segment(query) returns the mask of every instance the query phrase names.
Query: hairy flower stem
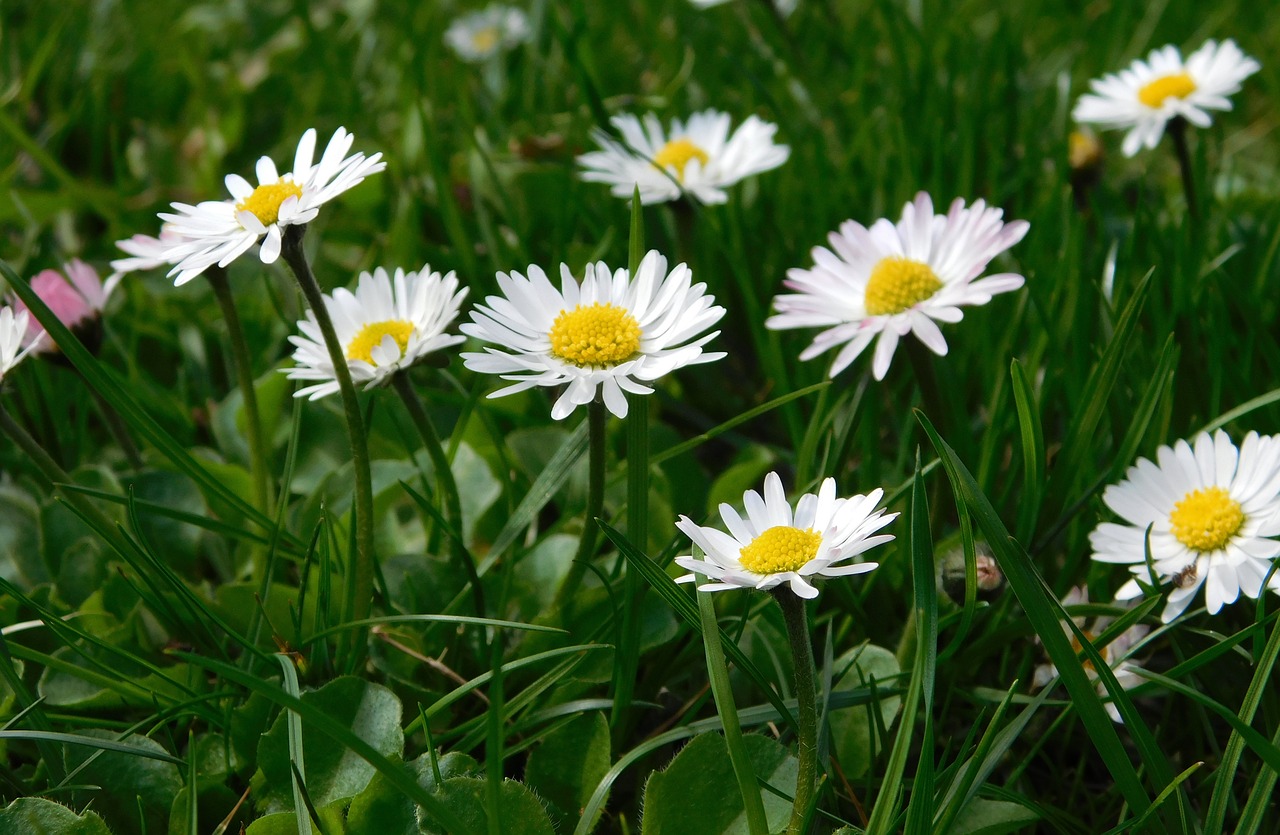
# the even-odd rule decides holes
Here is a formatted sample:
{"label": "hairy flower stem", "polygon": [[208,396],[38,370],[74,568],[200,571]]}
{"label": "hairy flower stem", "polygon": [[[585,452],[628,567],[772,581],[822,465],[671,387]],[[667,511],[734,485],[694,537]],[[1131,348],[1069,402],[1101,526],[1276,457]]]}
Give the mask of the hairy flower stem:
{"label": "hairy flower stem", "polygon": [[[320,289],[302,250],[302,241],[306,226],[301,225],[288,226],[283,237],[282,257],[293,272],[322,333],[339,387],[350,440],[355,481],[354,514],[356,552],[349,564],[350,574],[344,584],[346,593],[343,603],[343,621],[348,623],[367,618],[371,610],[374,572],[373,505],[370,463],[365,430],[357,396],[343,348],[339,341]],[[354,668],[364,655],[366,629],[350,631],[350,643],[344,655],[349,668]]]}
{"label": "hairy flower stem", "polygon": [[461,509],[456,483],[448,460],[440,439],[421,400],[414,389],[405,370],[392,375],[393,386],[403,402],[422,439],[435,470],[438,499],[443,515],[457,536],[449,536],[455,556],[460,559],[470,559],[462,543],[463,534]]}
{"label": "hairy flower stem", "polygon": [[603,399],[598,395],[588,406],[589,436],[589,471],[587,505],[582,534],[575,557],[557,595],[555,607],[565,613],[564,620],[568,621],[574,599],[595,549],[598,526],[595,519],[601,515],[603,504],[606,449],[605,442],[605,423],[607,415]]}
{"label": "hairy flower stem", "polygon": [[[265,438],[257,399],[249,350],[225,269],[214,265],[207,270],[205,274],[212,288],[226,324],[231,351],[243,403],[257,507],[270,516],[273,510],[272,481],[269,472],[269,453]],[[255,580],[260,580],[263,566],[255,564]]]}
{"label": "hairy flower stem", "polygon": [[817,779],[817,751],[818,721],[815,662],[812,650],[805,600],[792,592],[788,586],[775,588],[773,594],[782,611],[793,658],[799,733],[798,742],[799,764],[793,811],[786,833],[790,835],[803,835],[805,817],[813,802]]}
{"label": "hairy flower stem", "polygon": [[1181,117],[1176,117],[1168,123],[1167,132],[1173,143],[1176,156],[1178,161],[1189,217],[1194,222],[1199,222],[1199,210],[1194,179],[1194,172],[1187,139],[1187,121]]}

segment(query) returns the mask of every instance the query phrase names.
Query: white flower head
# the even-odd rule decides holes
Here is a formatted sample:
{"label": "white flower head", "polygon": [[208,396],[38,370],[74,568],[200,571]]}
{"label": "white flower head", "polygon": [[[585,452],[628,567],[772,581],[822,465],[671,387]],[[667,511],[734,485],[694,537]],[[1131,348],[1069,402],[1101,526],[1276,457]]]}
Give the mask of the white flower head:
{"label": "white flower head", "polygon": [[[1126,479],[1105,489],[1102,500],[1124,523],[1101,523],[1090,535],[1094,561],[1129,564],[1131,573],[1145,580],[1151,576],[1146,560],[1147,528],[1154,572],[1160,581],[1174,584],[1161,617],[1166,624],[1183,612],[1203,585],[1210,615],[1236,600],[1241,592],[1253,600],[1259,597],[1267,574],[1280,548],[1274,537],[1280,534],[1280,436],[1262,436],[1250,431],[1239,450],[1223,430],[1201,433],[1190,443],[1184,440],[1157,450],[1156,463],[1142,458],[1126,472]],[[1131,599],[1143,593],[1137,579],[1131,579],[1116,594],[1117,599]],[[1280,575],[1273,575],[1268,587],[1280,592]]]}
{"label": "white flower head", "polygon": [[527,277],[515,272],[496,274],[502,296],[491,296],[470,313],[473,322],[461,325],[461,332],[499,347],[485,347],[484,353],[462,353],[466,368],[497,376],[515,383],[490,394],[491,399],[538,386],[568,386],[552,408],[553,419],[564,419],[578,406],[592,402],[599,390],[610,413],[625,418],[628,408],[623,392],[650,394],[654,389],[645,385],[683,366],[720,360],[725,354],[704,351],[702,347],[720,332],[702,333],[721,319],[725,312],[701,283],[693,283],[691,270],[682,263],[668,273],[666,258],[652,250],[643,259],[634,277],[625,269],[612,270],[603,262],[587,265],[580,283],[573,277],[567,264],[561,264],[561,289],[556,289],[541,268],[530,265]]}
{"label": "white flower head", "polygon": [[[788,16],[794,12],[798,5],[799,0],[772,0],[774,6],[783,16]],[[731,0],[688,0],[691,4],[700,9],[705,9],[725,4]]]}
{"label": "white flower head", "polygon": [[819,591],[811,582],[816,576],[836,577],[860,574],[873,570],[879,564],[871,562],[849,562],[872,548],[895,539],[893,535],[876,533],[899,516],[876,507],[883,497],[883,489],[847,498],[837,498],[834,478],[824,479],[817,494],[802,495],[793,509],[786,498],[779,476],[773,471],[765,477],[763,497],[753,489],[744,493],[745,518],[726,502],[718,507],[728,535],[716,528],[699,526],[684,515],[675,523],[706,556],[678,556],[674,562],[693,573],[677,578],[676,583],[695,582],[695,573],[704,575],[714,581],[700,586],[705,592],[743,588],[767,590],[785,583],[801,598],[814,598]]}
{"label": "white flower head", "polygon": [[171,266],[170,256],[186,239],[176,231],[172,224],[162,224],[159,238],[138,234],[116,242],[116,246],[130,257],[113,260],[110,264],[112,271],[111,279],[118,279],[127,273],[153,270],[165,266]]}
{"label": "white flower head", "polygon": [[43,330],[28,342],[27,338],[29,314],[26,310],[16,311],[10,306],[2,306],[0,310],[0,382],[19,363],[39,345],[45,336]]}
{"label": "white flower head", "polygon": [[879,336],[872,364],[873,375],[878,381],[885,377],[900,338],[912,333],[937,355],[945,355],[949,347],[935,321],[955,323],[963,319],[962,307],[987,304],[995,294],[1016,290],[1024,284],[1023,276],[1007,272],[978,279],[994,257],[1018,243],[1030,228],[1026,221],[1003,222],[1003,212],[979,200],[967,209],[963,200],[955,199],[946,215],[935,215],[930,196],[922,192],[906,205],[897,224],[882,218],[868,228],[850,219],[829,235],[830,248],[814,247],[812,269],[790,269],[784,285],[797,293],[774,297],[777,313],[765,322],[769,329],[826,327],[800,355],[801,360],[810,359],[841,345],[829,373],[833,377],[849,365]]}
{"label": "white flower head", "polygon": [[[1099,653],[1110,668],[1123,690],[1131,690],[1146,680],[1139,674],[1140,666],[1128,659],[1131,649],[1146,636],[1149,630],[1145,625],[1135,624],[1117,636],[1105,646],[1097,649]],[[1109,617],[1097,617],[1087,626],[1085,617],[1073,617],[1072,621],[1092,644],[1106,629],[1113,619]],[[1059,674],[1053,662],[1046,662],[1035,667],[1033,685],[1036,689],[1043,687]],[[1073,587],[1061,601],[1064,607],[1088,604],[1088,594],[1084,587]],[[1106,699],[1108,695],[1107,691],[1091,661],[1085,659],[1082,664],[1089,679],[1094,682],[1099,696]],[[1081,649],[1080,643],[1067,623],[1063,622],[1062,627],[1077,654]],[[1106,709],[1114,722],[1123,723],[1121,715],[1114,702],[1107,700]]]}
{"label": "white flower head", "polygon": [[[361,273],[354,293],[342,287],[323,297],[338,340],[343,345],[352,381],[369,389],[384,383],[397,371],[410,367],[427,354],[465,341],[463,337],[444,332],[457,316],[468,289],[460,287],[454,272],[443,275],[425,266],[417,273],[397,268],[393,276],[383,268]],[[313,310],[306,311],[306,319],[297,323],[301,334],[288,337],[295,347],[293,368],[282,370],[289,378],[313,383],[295,392],[295,397],[319,398],[339,391],[335,370]]]}
{"label": "white flower head", "polygon": [[470,13],[455,19],[445,33],[445,41],[463,60],[473,63],[481,63],[530,40],[532,33],[527,15],[518,8],[499,4],[492,4],[483,10]]}
{"label": "white flower head", "polygon": [[1213,122],[1208,111],[1232,109],[1228,96],[1240,91],[1242,81],[1260,69],[1260,63],[1244,54],[1232,40],[1218,42],[1210,40],[1184,61],[1176,47],[1171,45],[1152,51],[1146,60],[1136,59],[1127,69],[1090,81],[1091,93],[1081,96],[1072,113],[1074,121],[1095,124],[1101,127],[1129,130],[1122,144],[1123,154],[1132,157],[1143,147],[1154,148],[1161,138],[1169,121],[1179,116],[1197,127],[1207,127]]}
{"label": "white flower head", "polygon": [[362,153],[348,154],[355,138],[341,126],[332,136],[319,162],[313,164],[316,141],[315,129],[307,129],[298,144],[291,171],[281,175],[271,157],[261,157],[256,164],[257,187],[235,173],[224,179],[232,200],[203,202],[197,205],[172,203],[177,212],[159,214],[179,238],[172,247],[154,256],[174,265],[169,274],[178,286],[194,278],[214,264],[224,268],[261,239],[260,257],[264,264],[274,263],[280,255],[284,226],[307,224],[318,215],[319,207],[363,181],[366,176],[384,170],[380,152],[368,158]]}
{"label": "white flower head", "polygon": [[730,116],[725,113],[710,109],[693,114],[686,123],[675,118],[667,132],[652,112],[640,119],[629,114],[615,116],[610,121],[622,136],[621,143],[604,131],[596,130],[592,136],[603,149],[578,156],[582,180],[610,184],[612,195],[630,199],[638,186],[643,205],[676,200],[687,194],[705,204],[722,204],[728,199],[725,189],[744,178],[778,167],[789,158],[790,148],[773,142],[777,126],[750,115],[730,136]]}

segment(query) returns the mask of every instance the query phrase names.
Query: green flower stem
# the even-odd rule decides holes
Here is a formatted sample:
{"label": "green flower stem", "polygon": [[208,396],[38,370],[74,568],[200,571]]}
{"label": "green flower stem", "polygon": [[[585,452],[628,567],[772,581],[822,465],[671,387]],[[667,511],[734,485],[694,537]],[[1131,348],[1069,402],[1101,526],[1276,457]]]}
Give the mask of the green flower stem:
{"label": "green flower stem", "polygon": [[571,611],[573,601],[595,549],[598,526],[596,520],[602,512],[603,504],[606,449],[605,434],[606,409],[602,398],[598,395],[588,406],[589,436],[588,445],[589,471],[587,505],[582,534],[577,551],[568,573],[558,592],[555,604],[562,612]]}
{"label": "green flower stem", "polygon": [[805,816],[813,801],[817,778],[817,756],[818,716],[816,694],[816,675],[805,602],[784,585],[774,590],[773,594],[782,611],[793,658],[799,733],[798,743],[799,767],[792,815],[786,835],[803,835]]}
{"label": "green flower stem", "polygon": [[424,406],[413,387],[406,371],[400,371],[392,375],[393,386],[403,402],[422,439],[435,470],[439,499],[445,519],[453,527],[458,537],[447,537],[454,545],[455,556],[461,559],[470,559],[461,544],[463,534],[461,509],[457,488],[445,450]]}
{"label": "green flower stem", "polygon": [[[225,269],[214,265],[207,270],[205,274],[212,288],[226,324],[234,364],[243,401],[257,507],[270,516],[273,510],[272,483],[269,473],[269,456],[256,395],[254,377],[247,343]],[[255,566],[255,575],[259,575],[261,566]]]}
{"label": "green flower stem", "polygon": [[131,469],[136,472],[140,472],[144,466],[142,457],[127,427],[119,414],[96,389],[85,382],[92,394],[107,425],[108,429],[115,438],[121,449]]}
{"label": "green flower stem", "polygon": [[[641,553],[648,554],[648,501],[649,485],[648,404],[646,396],[628,393],[629,411],[627,421],[627,538]],[[645,585],[640,573],[629,566],[625,574],[621,638],[615,660],[614,699],[611,722],[619,738],[628,728],[627,716],[633,698],[639,663],[640,647],[640,611]]]}
{"label": "green flower stem", "polygon": [[1180,170],[1189,217],[1193,221],[1199,221],[1199,208],[1197,200],[1194,178],[1194,173],[1187,138],[1187,121],[1181,117],[1176,117],[1169,122],[1166,130],[1173,143]]}
{"label": "green flower stem", "polygon": [[[302,240],[306,226],[288,226],[283,237],[282,256],[293,272],[322,333],[339,386],[350,439],[355,480],[354,515],[356,550],[345,586],[346,594],[343,603],[343,622],[366,620],[371,610],[374,572],[373,503],[370,463],[365,430],[357,396],[345,355],[324,302],[322,293],[302,250]],[[362,656],[365,642],[365,627],[351,631],[350,659],[353,663]]]}

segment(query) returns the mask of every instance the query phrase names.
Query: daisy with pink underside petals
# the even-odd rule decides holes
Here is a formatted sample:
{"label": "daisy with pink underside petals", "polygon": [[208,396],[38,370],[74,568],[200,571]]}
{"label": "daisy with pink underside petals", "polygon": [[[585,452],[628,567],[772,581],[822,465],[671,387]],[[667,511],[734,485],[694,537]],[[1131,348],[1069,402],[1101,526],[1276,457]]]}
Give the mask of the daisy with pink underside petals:
{"label": "daisy with pink underside petals", "polygon": [[176,213],[159,214],[181,239],[162,254],[165,261],[175,265],[169,274],[178,286],[194,278],[215,264],[224,268],[261,239],[260,260],[269,265],[280,256],[283,231],[285,226],[306,224],[318,215],[319,207],[363,181],[366,176],[384,170],[380,152],[366,158],[363,153],[348,154],[355,138],[343,128],[336,130],[318,163],[313,164],[316,141],[315,129],[306,130],[296,150],[292,170],[282,175],[269,157],[261,157],[256,164],[257,187],[237,174],[227,175],[225,184],[233,200],[204,202],[197,205],[173,203]]}
{"label": "daisy with pink underside petals", "polygon": [[[1106,488],[1103,501],[1124,523],[1102,522],[1090,535],[1094,561],[1127,564],[1135,576],[1117,591],[1116,599],[1127,600],[1143,595],[1143,583],[1173,584],[1161,618],[1167,624],[1182,613],[1203,585],[1209,614],[1215,614],[1242,594],[1256,600],[1265,586],[1280,593],[1280,572],[1267,577],[1280,547],[1280,465],[1280,436],[1262,436],[1250,431],[1239,450],[1222,429],[1211,434],[1202,431],[1190,444],[1185,440],[1157,449],[1156,463],[1143,458],[1127,471],[1125,480]],[[1151,565],[1146,564],[1149,542]]]}
{"label": "daisy with pink underside petals", "polygon": [[112,274],[108,280],[117,279],[128,273],[148,271],[171,265],[170,256],[180,244],[186,241],[170,224],[164,224],[161,229],[159,237],[137,234],[127,239],[117,241],[115,245],[129,256],[111,261]]}
{"label": "daisy with pink underside petals", "polygon": [[833,377],[849,365],[878,337],[871,369],[877,381],[885,377],[900,338],[912,333],[937,355],[946,355],[948,346],[936,322],[960,322],[964,306],[987,304],[994,295],[1019,289],[1026,281],[1020,274],[1002,273],[979,278],[992,259],[1022,240],[1029,228],[1027,221],[1004,222],[1002,209],[987,207],[982,199],[967,209],[963,200],[955,199],[946,215],[935,215],[930,196],[922,192],[904,208],[900,222],[881,219],[868,228],[850,219],[829,236],[830,248],[814,247],[812,269],[790,269],[784,285],[797,293],[774,297],[776,313],[765,322],[771,330],[826,327],[799,356],[805,361],[841,345],[829,373]]}
{"label": "daisy with pink underside petals", "polygon": [[814,598],[820,593],[812,581],[818,577],[839,577],[869,572],[879,564],[871,562],[849,562],[872,548],[893,540],[893,535],[877,533],[899,515],[877,507],[883,496],[883,489],[849,498],[837,498],[834,478],[824,479],[817,494],[801,495],[794,508],[788,503],[778,474],[771,472],[766,476],[763,496],[753,490],[744,493],[745,518],[727,502],[718,508],[728,534],[713,527],[702,527],[683,515],[676,524],[706,556],[679,556],[674,562],[692,572],[677,579],[679,583],[694,582],[696,573],[704,575],[714,581],[700,586],[701,591],[714,591],[747,588],[769,590],[786,583],[799,598]]}
{"label": "daisy with pink underside petals", "polygon": [[[73,331],[80,331],[99,318],[109,298],[120,281],[120,277],[113,275],[104,283],[94,268],[77,258],[64,265],[64,272],[52,269],[43,270],[30,280],[31,288],[63,324]],[[34,347],[36,353],[45,354],[57,352],[58,348],[51,339],[43,339],[46,329],[37,321],[32,318],[23,338],[23,347]],[[20,301],[14,301],[15,311],[26,312],[26,306]]]}

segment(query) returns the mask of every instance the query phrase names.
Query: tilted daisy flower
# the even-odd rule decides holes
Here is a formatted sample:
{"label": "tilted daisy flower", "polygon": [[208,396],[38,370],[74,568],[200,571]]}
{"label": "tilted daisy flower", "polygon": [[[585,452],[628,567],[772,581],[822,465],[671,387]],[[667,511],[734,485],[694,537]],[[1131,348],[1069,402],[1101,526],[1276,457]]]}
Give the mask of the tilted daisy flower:
{"label": "tilted daisy flower", "polygon": [[194,206],[181,203],[172,204],[177,213],[160,213],[161,219],[172,225],[173,230],[181,239],[163,254],[164,260],[174,265],[169,274],[178,286],[194,278],[214,264],[224,268],[261,239],[260,261],[273,264],[280,255],[283,230],[285,226],[306,224],[318,215],[319,207],[363,181],[366,176],[384,170],[380,152],[366,158],[363,153],[348,154],[355,138],[341,126],[332,136],[319,162],[313,164],[316,141],[315,129],[306,130],[296,150],[292,170],[281,175],[270,157],[261,157],[256,164],[257,187],[235,173],[227,176],[224,182],[233,199],[228,201],[207,201]]}
{"label": "tilted daisy flower", "polygon": [[765,477],[763,497],[753,489],[744,493],[745,518],[726,502],[718,507],[728,533],[698,525],[683,515],[676,524],[706,556],[678,556],[674,562],[692,573],[676,578],[679,583],[694,582],[698,573],[714,581],[699,587],[705,592],[745,588],[768,590],[785,583],[801,598],[814,598],[819,592],[812,582],[815,577],[838,577],[865,573],[877,567],[877,562],[848,562],[872,548],[895,539],[893,535],[876,533],[899,516],[876,507],[883,497],[883,489],[845,499],[836,497],[835,479],[824,479],[817,494],[801,495],[794,508],[787,502],[779,476],[772,471]]}
{"label": "tilted daisy flower", "polygon": [[841,345],[829,373],[833,377],[854,361],[879,336],[871,369],[876,380],[884,379],[900,338],[912,333],[937,355],[945,355],[949,347],[935,321],[958,322],[963,318],[962,306],[987,304],[995,294],[1016,290],[1024,284],[1024,276],[1005,272],[977,280],[994,257],[1019,242],[1030,228],[1026,221],[1003,222],[1003,212],[979,200],[967,209],[963,200],[955,199],[946,215],[935,215],[930,196],[922,192],[904,208],[900,222],[878,219],[869,229],[850,219],[829,235],[830,249],[819,246],[812,250],[814,268],[789,270],[784,285],[797,293],[774,297],[776,313],[765,322],[769,329],[826,327],[799,356],[805,361]]}
{"label": "tilted daisy flower", "polygon": [[1126,69],[1089,82],[1092,92],[1081,96],[1073,111],[1073,119],[1078,122],[1095,124],[1101,127],[1128,130],[1121,149],[1126,156],[1133,156],[1143,147],[1154,148],[1161,138],[1169,121],[1179,116],[1197,127],[1207,127],[1213,122],[1208,111],[1232,109],[1227,97],[1239,91],[1243,80],[1260,69],[1260,63],[1244,54],[1232,40],[1218,42],[1210,40],[1184,61],[1176,47],[1171,45],[1152,51],[1146,60],[1137,59]]}
{"label": "tilted daisy flower", "polygon": [[26,340],[30,315],[27,310],[16,311],[10,306],[2,306],[0,310],[0,381],[20,362],[38,346],[45,336],[42,330],[30,343]]}
{"label": "tilted daisy flower", "polygon": [[751,115],[730,137],[730,116],[711,109],[693,114],[686,123],[675,118],[667,132],[652,112],[640,119],[627,113],[610,119],[623,138],[621,143],[602,130],[593,131],[593,137],[603,149],[578,156],[583,181],[609,183],[613,195],[629,199],[638,186],[643,205],[676,200],[687,194],[707,205],[727,202],[726,188],[745,178],[778,167],[789,158],[790,148],[773,142],[777,126]]}
{"label": "tilted daisy flower", "polygon": [[561,265],[561,289],[556,289],[541,268],[530,265],[528,275],[500,273],[496,276],[503,296],[491,296],[470,313],[473,322],[461,325],[461,332],[499,347],[485,347],[484,353],[462,353],[466,368],[497,376],[515,383],[488,395],[494,398],[535,387],[568,385],[551,410],[553,419],[564,419],[578,406],[591,402],[599,391],[610,413],[625,418],[629,407],[623,393],[650,394],[654,389],[645,385],[683,366],[722,359],[724,353],[703,351],[703,346],[720,332],[702,333],[725,315],[702,283],[693,284],[691,270],[682,263],[668,273],[666,258],[652,250],[643,259],[634,277],[625,269],[612,270],[603,262],[587,265],[581,283],[575,280],[566,264]]}
{"label": "tilted daisy flower", "polygon": [[463,60],[474,63],[483,62],[522,43],[529,41],[532,34],[527,16],[520,9],[494,3],[483,10],[470,13],[455,19],[445,32],[445,41]]}
{"label": "tilted daisy flower", "polygon": [[[461,287],[453,271],[443,276],[426,266],[414,273],[397,268],[393,276],[380,266],[372,273],[361,273],[354,293],[342,287],[323,299],[345,353],[353,382],[371,389],[385,382],[396,372],[411,366],[427,354],[465,341],[463,337],[444,332],[457,316],[468,289]],[[296,367],[282,370],[289,378],[313,383],[295,392],[295,397],[308,397],[313,400],[339,391],[335,370],[314,312],[308,309],[305,320],[297,322],[301,334],[288,337],[296,347],[293,357]]]}
{"label": "tilted daisy flower", "polygon": [[[43,270],[30,280],[31,288],[62,323],[92,344],[100,341],[102,333],[91,334],[90,330],[100,319],[103,309],[121,279],[112,275],[105,283],[91,266],[77,258],[64,265],[64,272],[52,269]],[[35,347],[36,353],[54,353],[59,349],[51,339],[43,339],[46,330],[38,321],[31,319],[27,327],[23,345]],[[26,306],[20,301],[13,301],[15,311],[26,312]]]}
{"label": "tilted daisy flower", "polygon": [[[1137,672],[1143,668],[1128,659],[1131,649],[1146,636],[1149,630],[1146,625],[1136,624],[1117,636],[1105,646],[1097,649],[1099,653],[1110,668],[1118,682],[1124,690],[1132,689],[1146,680]],[[1092,644],[1113,620],[1109,617],[1097,617],[1087,626],[1085,617],[1073,617],[1072,621]],[[1042,688],[1058,675],[1056,667],[1051,661],[1036,666],[1034,673],[1033,685],[1037,688]],[[1088,604],[1087,588],[1073,587],[1061,601],[1064,607]],[[1083,665],[1089,678],[1096,683],[1097,693],[1106,700],[1108,693],[1091,661],[1085,658]],[[1081,646],[1074,632],[1063,622],[1062,627],[1077,654],[1081,651]],[[1115,723],[1124,723],[1115,703],[1108,700],[1105,708]]]}
{"label": "tilted daisy flower", "polygon": [[174,263],[169,260],[171,255],[186,239],[176,231],[171,224],[163,224],[159,237],[138,234],[116,242],[116,246],[130,257],[110,261],[112,271],[111,279],[130,273],[153,270]]}
{"label": "tilted daisy flower", "polygon": [[[1156,463],[1142,458],[1126,472],[1126,479],[1105,489],[1102,500],[1125,524],[1102,522],[1090,535],[1094,561],[1128,564],[1134,576],[1116,594],[1117,599],[1131,599],[1144,593],[1136,578],[1148,581],[1153,569],[1160,582],[1174,584],[1161,617],[1166,624],[1183,612],[1201,586],[1205,586],[1207,607],[1210,615],[1236,600],[1240,592],[1256,600],[1280,545],[1273,537],[1280,535],[1280,436],[1262,436],[1250,431],[1239,450],[1223,430],[1199,434],[1191,444],[1184,440],[1157,450]],[[1273,575],[1268,587],[1280,591],[1280,575]],[[1152,567],[1145,563],[1148,527]]]}

